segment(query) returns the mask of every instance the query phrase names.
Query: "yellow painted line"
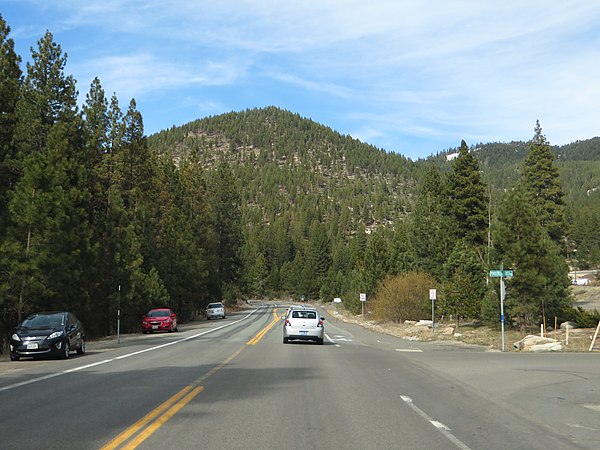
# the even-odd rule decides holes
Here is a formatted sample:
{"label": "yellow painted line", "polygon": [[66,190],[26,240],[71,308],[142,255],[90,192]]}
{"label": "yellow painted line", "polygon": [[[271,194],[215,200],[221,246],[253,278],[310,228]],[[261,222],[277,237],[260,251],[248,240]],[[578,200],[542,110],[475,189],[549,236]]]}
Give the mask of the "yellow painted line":
{"label": "yellow painted line", "polygon": [[153,434],[173,416],[195,397],[199,393],[203,390],[203,386],[198,386],[173,406],[164,414],[151,424],[141,433],[137,436],[122,449],[131,450],[137,448],[138,446]]}
{"label": "yellow painted line", "polygon": [[247,345],[256,345],[264,336],[281,318],[281,317],[277,315],[276,309],[274,309],[273,312],[274,317],[272,321],[268,325],[249,341],[248,340]]}
{"label": "yellow painted line", "polygon": [[120,434],[103,447],[101,447],[101,450],[112,450],[117,448],[124,442],[156,418],[190,391],[194,387],[190,385],[186,387],[149,413],[133,425]]}
{"label": "yellow painted line", "polygon": [[212,375],[229,363],[243,351],[245,347],[242,347],[217,366],[212,369],[204,375],[197,379],[191,386],[200,384]]}
{"label": "yellow painted line", "polygon": [[[198,385],[228,364],[243,351],[247,347],[242,347],[218,365],[173,396],[139,420],[100,449],[103,450],[114,450],[118,448],[128,449],[135,449],[153,434],[205,388]],[[249,341],[246,345],[255,345],[280,319],[275,310],[273,312],[274,318],[272,322]],[[122,447],[120,446],[137,434],[135,438]]]}
{"label": "yellow painted line", "polygon": [[[203,390],[203,387],[198,385],[229,363],[242,352],[245,347],[242,347],[218,365],[186,387],[127,429],[107,444],[100,449],[103,450],[113,450],[117,448],[145,427],[148,427],[128,444],[122,448],[132,449],[136,447],[154,433],[161,426],[194,397]],[[169,410],[162,416],[160,416],[167,409]],[[150,423],[156,419],[155,423]],[[145,436],[141,440],[140,436]],[[184,395],[184,399],[180,400]]]}

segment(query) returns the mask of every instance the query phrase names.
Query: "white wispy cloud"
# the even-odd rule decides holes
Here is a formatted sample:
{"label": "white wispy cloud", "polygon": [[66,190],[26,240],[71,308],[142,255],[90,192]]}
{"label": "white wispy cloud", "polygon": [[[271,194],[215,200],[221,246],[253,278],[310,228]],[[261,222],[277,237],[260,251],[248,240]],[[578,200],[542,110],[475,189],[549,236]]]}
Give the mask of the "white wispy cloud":
{"label": "white wispy cloud", "polygon": [[[69,66],[78,80],[88,82],[98,75],[106,89],[127,97],[139,97],[148,105],[167,100],[187,108],[183,117],[217,112],[219,107],[230,109],[261,106],[264,100],[318,118],[325,124],[392,150],[410,145],[415,153],[431,152],[459,144],[461,138],[481,142],[531,138],[534,121],[539,118],[551,143],[564,143],[597,135],[597,105],[600,101],[599,75],[600,3],[580,0],[565,0],[560,2],[507,0],[502,2],[473,0],[442,1],[398,0],[305,0],[301,2],[252,0],[191,1],[185,0],[69,0],[50,2],[44,0],[7,1],[14,8],[31,13],[12,27],[16,35],[25,39],[37,30],[51,29],[70,57]],[[150,109],[144,115],[156,114]]]}

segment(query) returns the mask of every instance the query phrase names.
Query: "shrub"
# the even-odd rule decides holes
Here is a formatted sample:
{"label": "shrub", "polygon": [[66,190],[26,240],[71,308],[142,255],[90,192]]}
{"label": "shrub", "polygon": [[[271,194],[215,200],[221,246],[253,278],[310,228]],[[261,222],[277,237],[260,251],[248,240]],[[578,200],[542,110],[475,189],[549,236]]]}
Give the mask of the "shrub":
{"label": "shrub", "polygon": [[571,314],[568,315],[566,319],[571,320],[575,322],[579,325],[584,328],[593,328],[597,326],[600,319],[600,312],[596,310],[591,311],[585,310],[580,307],[570,309]]}
{"label": "shrub", "polygon": [[386,279],[380,283],[370,305],[370,309],[376,319],[381,320],[398,322],[402,322],[406,320],[418,320],[430,317],[431,313],[431,302],[429,299],[429,290],[436,287],[436,281],[429,274],[418,272],[411,272],[409,273]]}

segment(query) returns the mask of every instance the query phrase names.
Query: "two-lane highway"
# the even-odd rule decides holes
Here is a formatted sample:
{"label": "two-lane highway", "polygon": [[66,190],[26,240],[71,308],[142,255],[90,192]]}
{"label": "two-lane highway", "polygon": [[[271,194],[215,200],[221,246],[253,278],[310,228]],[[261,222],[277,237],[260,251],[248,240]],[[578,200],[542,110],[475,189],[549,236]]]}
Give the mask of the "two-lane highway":
{"label": "two-lane highway", "polygon": [[0,373],[0,430],[3,449],[76,448],[188,448],[225,449],[312,448],[367,449],[376,448],[441,449],[453,448],[492,449],[516,448],[533,449],[596,448],[600,440],[599,395],[600,360],[596,354],[564,355],[534,355],[489,353],[481,349],[462,349],[400,340],[327,318],[325,346],[302,342],[282,344],[281,317],[286,308],[267,305],[175,333],[126,338],[121,346],[102,349],[92,343],[86,355],[65,360],[2,362]]}

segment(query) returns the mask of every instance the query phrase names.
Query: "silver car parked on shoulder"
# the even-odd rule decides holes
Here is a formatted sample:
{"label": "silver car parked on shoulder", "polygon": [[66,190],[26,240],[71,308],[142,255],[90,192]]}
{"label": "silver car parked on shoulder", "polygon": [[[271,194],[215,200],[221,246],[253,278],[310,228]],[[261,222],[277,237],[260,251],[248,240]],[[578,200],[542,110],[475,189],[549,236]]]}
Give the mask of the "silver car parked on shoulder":
{"label": "silver car parked on shoulder", "polygon": [[226,319],[225,307],[223,303],[219,302],[214,302],[208,304],[206,311],[207,320],[215,318],[221,318]]}
{"label": "silver car parked on shoulder", "polygon": [[283,330],[283,343],[285,344],[292,340],[309,340],[314,341],[321,346],[324,341],[324,318],[320,316],[317,310],[307,308],[299,309],[291,308],[286,315]]}

